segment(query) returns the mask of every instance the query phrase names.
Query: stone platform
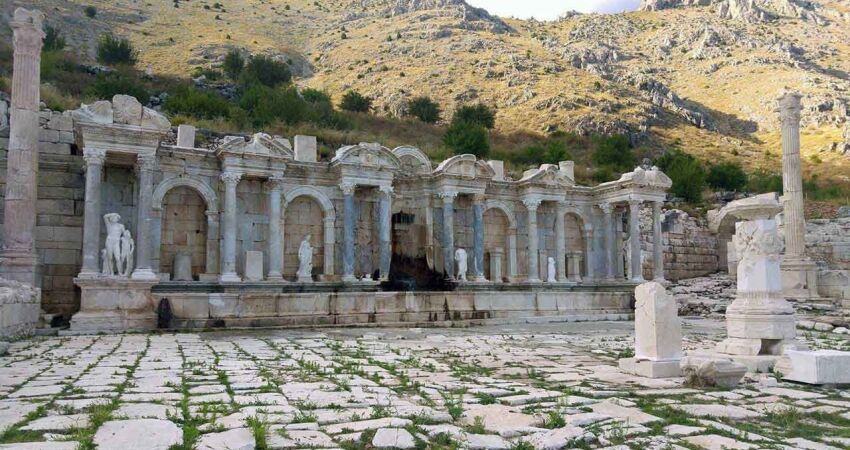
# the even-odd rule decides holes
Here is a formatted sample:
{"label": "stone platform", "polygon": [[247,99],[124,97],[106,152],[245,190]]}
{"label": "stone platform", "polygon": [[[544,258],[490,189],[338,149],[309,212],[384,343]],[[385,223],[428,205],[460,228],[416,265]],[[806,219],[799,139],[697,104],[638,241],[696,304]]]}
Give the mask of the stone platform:
{"label": "stone platform", "polygon": [[627,320],[632,316],[630,305],[633,287],[629,284],[589,287],[561,285],[557,287],[515,286],[508,290],[483,290],[478,287],[461,287],[458,291],[442,292],[383,292],[372,286],[368,291],[358,287],[356,291],[341,283],[267,283],[211,284],[205,287],[194,283],[164,282],[154,287],[152,295],[155,306],[163,299],[169,300],[173,316],[172,327],[181,328],[300,326],[404,325],[408,326],[469,325],[491,323],[609,320]]}

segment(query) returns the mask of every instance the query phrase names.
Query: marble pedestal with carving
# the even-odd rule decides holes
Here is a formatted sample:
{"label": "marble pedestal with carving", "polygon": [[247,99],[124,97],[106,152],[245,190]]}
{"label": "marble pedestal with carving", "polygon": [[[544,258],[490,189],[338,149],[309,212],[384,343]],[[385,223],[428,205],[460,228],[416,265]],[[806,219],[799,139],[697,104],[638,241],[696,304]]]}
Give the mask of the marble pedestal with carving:
{"label": "marble pedestal with carving", "polygon": [[103,331],[114,332],[144,330],[151,330],[157,328],[157,320],[154,303],[151,293],[152,288],[159,281],[137,280],[115,277],[99,277],[95,278],[78,278],[74,280],[76,285],[81,288],[81,310],[72,317],[70,332],[74,333],[99,332]]}

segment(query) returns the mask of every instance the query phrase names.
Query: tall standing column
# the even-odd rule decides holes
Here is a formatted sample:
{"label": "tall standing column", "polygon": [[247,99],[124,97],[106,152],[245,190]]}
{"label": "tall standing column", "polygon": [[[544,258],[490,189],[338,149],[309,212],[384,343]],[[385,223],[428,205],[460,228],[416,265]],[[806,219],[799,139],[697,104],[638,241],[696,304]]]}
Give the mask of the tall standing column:
{"label": "tall standing column", "polygon": [[18,7],[10,24],[13,30],[13,68],[6,187],[4,203],[4,245],[2,253],[2,271],[5,277],[38,286],[37,263],[35,244],[38,162],[39,108],[40,98],[40,58],[44,35],[43,28],[43,14],[37,10],[31,11]]}
{"label": "tall standing column", "polygon": [[223,241],[223,259],[220,280],[224,282],[239,282],[241,279],[236,272],[236,245],[237,223],[237,187],[242,175],[241,173],[230,171],[226,171],[220,176],[225,185],[224,212]]}
{"label": "tall standing column", "polygon": [[355,210],[354,195],[357,184],[346,182],[339,185],[343,193],[343,254],[342,263],[343,269],[342,280],[346,282],[352,282],[356,280],[354,272]]}
{"label": "tall standing column", "polygon": [[630,249],[631,257],[629,260],[631,276],[631,281],[643,281],[641,257],[641,238],[639,222],[641,217],[639,216],[641,205],[641,201],[637,200],[629,200],[629,214],[630,212],[629,223]]}
{"label": "tall standing column", "polygon": [[592,257],[591,259],[592,252],[592,248],[593,234],[592,229],[589,224],[586,224],[584,232],[584,236],[585,252],[584,256],[585,270],[585,279],[594,279],[595,275],[594,276]]}
{"label": "tall standing column", "polygon": [[485,207],[483,194],[477,194],[473,196],[473,239],[474,243],[473,256],[473,261],[474,281],[481,282],[487,282],[486,278],[484,274],[484,211]]}
{"label": "tall standing column", "polygon": [[102,219],[101,215],[101,187],[104,163],[106,154],[105,150],[85,148],[83,152],[83,157],[86,163],[84,217],[82,267],[78,278],[95,278],[100,271],[100,235]]}
{"label": "tall standing column", "polygon": [[562,203],[559,203],[557,209],[557,213],[555,225],[555,234],[556,258],[557,280],[560,282],[567,282],[566,257],[566,240],[565,223],[566,205]]}
{"label": "tall standing column", "polygon": [[603,203],[598,206],[603,212],[603,232],[607,270],[606,279],[611,280],[615,278],[616,269],[615,262],[615,254],[613,230],[613,206],[609,203]]}
{"label": "tall standing column", "polygon": [[527,210],[528,216],[528,229],[527,233],[528,237],[528,282],[540,282],[539,273],[538,256],[538,237],[537,210],[542,200],[539,199],[526,199],[522,201]]}
{"label": "tall standing column", "polygon": [[380,281],[388,281],[389,275],[391,264],[391,233],[392,203],[393,188],[390,186],[380,186],[380,199],[379,238],[379,261]]}
{"label": "tall standing column", "polygon": [[444,264],[444,268],[447,278],[452,279],[455,277],[454,268],[454,210],[454,201],[458,194],[456,191],[443,191],[438,194],[442,201],[442,214],[443,218],[442,235],[442,243]]}
{"label": "tall standing column", "polygon": [[137,156],[137,169],[139,180],[139,197],[137,205],[136,260],[136,266],[130,278],[140,280],[156,280],[157,278],[151,267],[151,241],[150,237],[153,187],[153,173],[156,163],[156,154],[141,154]]}
{"label": "tall standing column", "polygon": [[281,221],[281,194],[283,186],[283,178],[273,177],[268,180],[269,206],[269,265],[268,280],[273,281],[283,281],[282,273],[283,267],[283,251]]}
{"label": "tall standing column", "polygon": [[663,281],[665,276],[664,273],[664,261],[662,235],[661,212],[661,201],[655,201],[652,206],[653,232],[653,243],[654,277],[655,281]]}
{"label": "tall standing column", "polygon": [[801,95],[796,93],[788,93],[779,100],[779,109],[781,124],[783,159],[783,184],[785,255],[790,258],[798,258],[804,256],[805,244],[805,226],[800,155],[800,145]]}

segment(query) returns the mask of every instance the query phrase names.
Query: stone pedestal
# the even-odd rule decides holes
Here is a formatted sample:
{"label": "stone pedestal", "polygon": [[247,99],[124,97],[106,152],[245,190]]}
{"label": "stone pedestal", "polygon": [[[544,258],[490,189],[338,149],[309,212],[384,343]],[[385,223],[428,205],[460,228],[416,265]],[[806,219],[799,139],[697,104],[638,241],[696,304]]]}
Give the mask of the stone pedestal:
{"label": "stone pedestal", "polygon": [[582,252],[569,252],[569,281],[578,283],[582,281],[581,272],[581,264],[583,256]]}
{"label": "stone pedestal", "polygon": [[175,255],[173,263],[173,275],[171,279],[175,281],[192,281],[191,255],[187,253],[179,253]]}
{"label": "stone pedestal", "polygon": [[263,266],[263,252],[259,251],[246,251],[245,258],[244,277],[246,281],[262,281],[264,269]]}
{"label": "stone pedestal", "polygon": [[776,366],[776,370],[781,373],[786,380],[818,385],[827,384],[850,384],[850,352],[845,352],[833,350],[805,351],[788,350]]}
{"label": "stone pedestal", "polygon": [[676,377],[680,375],[680,361],[682,357],[682,343],[681,324],[677,314],[677,304],[674,298],[667,293],[663,285],[657,282],[650,282],[639,285],[635,292],[637,302],[635,312],[635,357],[619,360],[619,366],[624,371],[646,377],[655,378]]}
{"label": "stone pedestal", "polygon": [[751,368],[763,369],[771,365],[787,349],[797,348],[794,308],[783,298],[779,259],[782,242],[777,233],[776,222],[769,218],[736,223],[735,245],[740,259],[737,269],[737,293],[735,301],[726,309],[727,338],[718,345],[717,352],[727,355],[735,355],[734,360]]}
{"label": "stone pedestal", "polygon": [[151,289],[158,281],[138,280],[114,277],[100,277],[96,278],[75,278],[74,283],[81,288],[81,310],[73,316],[71,322],[71,332],[93,333],[98,332],[115,332],[145,330],[155,329],[157,325],[157,318],[155,312],[155,307],[151,294]]}
{"label": "stone pedestal", "polygon": [[504,253],[502,249],[493,249],[490,253],[490,280],[493,282],[500,283],[503,281],[502,274],[502,261]]}

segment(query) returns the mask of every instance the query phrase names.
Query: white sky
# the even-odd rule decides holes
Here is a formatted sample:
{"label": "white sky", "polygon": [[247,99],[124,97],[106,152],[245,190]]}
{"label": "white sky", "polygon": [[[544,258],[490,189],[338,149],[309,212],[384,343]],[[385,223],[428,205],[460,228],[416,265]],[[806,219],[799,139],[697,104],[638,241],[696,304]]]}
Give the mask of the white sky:
{"label": "white sky", "polygon": [[553,20],[566,11],[573,10],[586,13],[593,12],[613,13],[625,10],[636,10],[641,0],[467,0],[468,4],[486,9],[491,13],[500,16],[508,17],[527,18],[533,17],[542,20]]}

